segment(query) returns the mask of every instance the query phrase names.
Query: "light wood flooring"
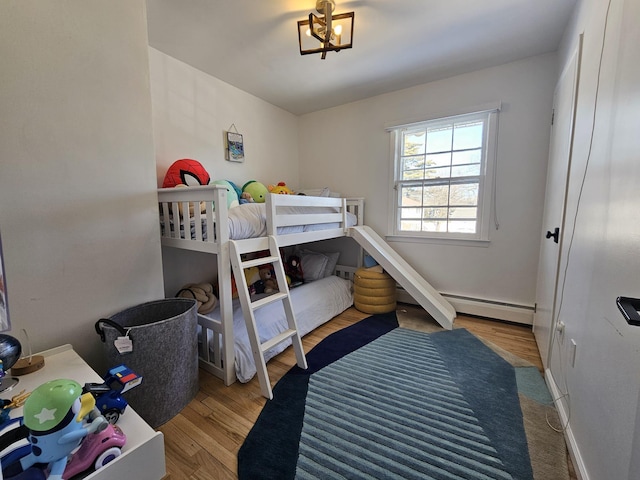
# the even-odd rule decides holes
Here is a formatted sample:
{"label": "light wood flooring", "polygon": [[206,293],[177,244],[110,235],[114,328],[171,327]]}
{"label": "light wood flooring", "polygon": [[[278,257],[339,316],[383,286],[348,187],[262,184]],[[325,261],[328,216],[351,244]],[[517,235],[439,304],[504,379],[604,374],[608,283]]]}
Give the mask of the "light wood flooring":
{"label": "light wood flooring", "polygon": [[[237,467],[236,454],[267,400],[261,395],[257,377],[245,385],[237,382],[226,388],[220,379],[200,370],[200,390],[197,396],[174,418],[158,429],[164,433],[167,474],[164,480],[193,479],[202,480],[237,479]],[[530,327],[459,315],[455,322],[457,327],[461,327],[532,363],[542,370],[542,362]],[[369,316],[351,307],[340,315],[303,338],[304,350],[308,351],[328,335]],[[273,386],[295,363],[294,350],[290,347],[268,363],[268,371]],[[409,309],[418,307],[399,305],[399,308]]]}

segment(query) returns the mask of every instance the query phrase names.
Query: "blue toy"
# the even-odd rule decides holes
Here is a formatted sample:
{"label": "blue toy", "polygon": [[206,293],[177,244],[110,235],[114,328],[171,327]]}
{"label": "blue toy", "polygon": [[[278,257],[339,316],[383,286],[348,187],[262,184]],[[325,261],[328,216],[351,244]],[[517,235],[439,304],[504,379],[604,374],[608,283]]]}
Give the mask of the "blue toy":
{"label": "blue toy", "polygon": [[83,393],[91,393],[94,397],[96,402],[96,406],[102,414],[111,424],[115,424],[119,419],[120,415],[124,413],[128,403],[122,396],[123,393],[139,385],[142,381],[142,377],[138,375],[124,365],[119,365],[109,370],[105,376],[103,383],[86,383],[83,389]]}
{"label": "blue toy", "polygon": [[28,440],[29,431],[22,423],[23,417],[19,417],[9,420],[4,424],[0,430],[0,463],[4,476],[7,477],[8,475],[6,468],[18,461],[23,457],[31,453],[31,446]]}
{"label": "blue toy", "polygon": [[62,480],[68,457],[80,444],[83,438],[89,434],[104,430],[110,424],[101,416],[96,416],[90,423],[86,423],[95,408],[95,400],[92,394],[82,392],[82,388],[76,381],[65,379],[58,379],[46,383],[36,388],[27,399],[24,405],[24,424],[29,430],[29,439],[32,449],[31,453],[21,459],[20,464],[23,471],[37,463],[48,464],[50,469],[49,480]]}

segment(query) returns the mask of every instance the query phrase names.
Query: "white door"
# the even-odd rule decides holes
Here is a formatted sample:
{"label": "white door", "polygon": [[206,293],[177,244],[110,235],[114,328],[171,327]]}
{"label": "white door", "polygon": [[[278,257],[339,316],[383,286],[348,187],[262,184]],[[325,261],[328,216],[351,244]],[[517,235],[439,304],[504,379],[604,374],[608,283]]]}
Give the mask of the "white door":
{"label": "white door", "polygon": [[554,93],[554,103],[545,200],[536,292],[536,310],[534,317],[533,329],[544,367],[547,366],[555,325],[555,315],[557,283],[559,276],[560,255],[562,251],[562,244],[567,186],[570,171],[572,143],[582,44],[582,35],[577,48],[561,74]]}

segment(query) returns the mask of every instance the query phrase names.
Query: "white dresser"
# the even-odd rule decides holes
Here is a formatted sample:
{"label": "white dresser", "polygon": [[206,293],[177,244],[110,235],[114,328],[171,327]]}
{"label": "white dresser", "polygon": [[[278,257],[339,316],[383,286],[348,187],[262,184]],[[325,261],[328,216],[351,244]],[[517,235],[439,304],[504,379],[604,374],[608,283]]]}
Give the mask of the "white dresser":
{"label": "white dresser", "polygon": [[[152,429],[129,405],[124,414],[120,416],[117,424],[123,431],[128,438],[120,456],[99,470],[88,474],[83,478],[90,479],[117,479],[160,480],[165,474],[165,462],[163,434]],[[59,347],[39,353],[45,357],[45,366],[36,372],[19,377],[20,381],[11,391],[0,393],[0,398],[9,399],[23,390],[30,392],[47,381],[58,379],[69,379],[77,381],[81,385],[90,382],[102,382],[103,378],[87,365],[84,361],[73,349],[71,345],[64,345]],[[22,415],[22,408],[17,408],[10,413],[12,418]]]}

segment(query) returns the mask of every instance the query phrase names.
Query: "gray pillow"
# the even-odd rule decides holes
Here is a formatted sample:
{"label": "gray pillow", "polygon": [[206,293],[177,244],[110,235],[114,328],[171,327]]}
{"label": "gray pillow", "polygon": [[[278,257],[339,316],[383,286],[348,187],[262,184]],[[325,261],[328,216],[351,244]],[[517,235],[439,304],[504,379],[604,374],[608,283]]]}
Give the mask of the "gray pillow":
{"label": "gray pillow", "polygon": [[339,256],[339,252],[331,253],[326,254],[309,250],[302,249],[298,252],[301,259],[304,281],[309,282],[321,279],[331,275],[333,275]]}
{"label": "gray pillow", "polygon": [[328,259],[327,264],[325,268],[324,275],[324,277],[327,277],[333,275],[339,258],[340,254],[339,252],[335,252],[331,253],[328,253],[324,254],[326,255]]}
{"label": "gray pillow", "polygon": [[326,269],[329,258],[327,256],[321,253],[305,250],[301,250],[300,255],[304,279],[305,283],[314,281],[319,279],[324,278],[324,273]]}

